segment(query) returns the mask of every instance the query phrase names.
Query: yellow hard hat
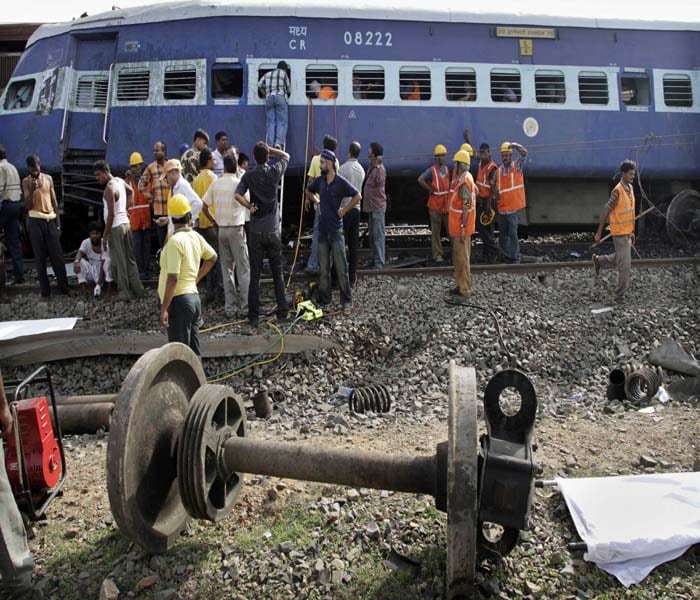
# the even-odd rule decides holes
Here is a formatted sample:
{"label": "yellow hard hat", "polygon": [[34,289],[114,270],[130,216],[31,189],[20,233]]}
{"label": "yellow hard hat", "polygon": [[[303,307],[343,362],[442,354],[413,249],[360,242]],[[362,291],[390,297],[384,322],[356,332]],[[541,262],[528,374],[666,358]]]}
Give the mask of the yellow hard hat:
{"label": "yellow hard hat", "polygon": [[453,157],[453,162],[460,162],[469,165],[471,161],[471,156],[469,152],[465,150],[460,149]]}
{"label": "yellow hard hat", "polygon": [[191,206],[185,195],[178,194],[168,199],[167,206],[167,212],[170,217],[181,217],[192,211],[191,210]]}
{"label": "yellow hard hat", "polygon": [[447,153],[447,149],[444,145],[440,144],[437,144],[434,149],[433,155],[435,156],[442,155],[446,155]]}
{"label": "yellow hard hat", "polygon": [[144,163],[142,156],[139,152],[132,152],[130,156],[129,163],[130,166],[133,166]]}
{"label": "yellow hard hat", "polygon": [[467,152],[473,157],[475,153],[472,147],[469,143],[463,143],[460,147],[460,151],[465,151]]}
{"label": "yellow hard hat", "polygon": [[511,142],[506,141],[501,144],[500,148],[500,152],[503,153],[508,152],[512,152],[511,143]]}
{"label": "yellow hard hat", "polygon": [[483,211],[480,216],[480,223],[484,226],[489,226],[493,221],[496,214],[492,207],[487,211]]}

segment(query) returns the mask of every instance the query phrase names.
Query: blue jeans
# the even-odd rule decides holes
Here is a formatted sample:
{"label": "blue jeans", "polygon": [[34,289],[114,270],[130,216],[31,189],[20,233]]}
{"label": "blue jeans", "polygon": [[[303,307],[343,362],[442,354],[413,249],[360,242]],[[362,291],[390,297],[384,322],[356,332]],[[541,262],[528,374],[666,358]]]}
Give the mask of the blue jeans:
{"label": "blue jeans", "polygon": [[518,235],[518,212],[508,213],[498,213],[499,235],[499,244],[506,261],[512,263],[520,263],[520,255]]}
{"label": "blue jeans", "polygon": [[372,251],[372,255],[374,267],[378,269],[382,269],[385,262],[385,212],[368,212],[369,220],[369,244]]}
{"label": "blue jeans", "polygon": [[315,212],[312,236],[311,254],[307,263],[307,270],[312,271],[318,271],[319,267],[319,259],[318,246],[319,230],[318,232],[320,217],[320,209],[317,208],[313,210]]}
{"label": "blue jeans", "polygon": [[288,107],[286,97],[282,94],[275,94],[267,97],[265,105],[266,115],[266,142],[270,145],[278,144],[284,148],[286,139],[288,123]]}
{"label": "blue jeans", "polygon": [[336,271],[340,293],[341,305],[350,304],[352,300],[345,251],[345,242],[342,228],[331,232],[319,232],[318,241],[320,264],[319,301],[322,305],[331,303],[330,271],[331,255]]}
{"label": "blue jeans", "polygon": [[3,201],[0,210],[0,229],[4,229],[6,238],[7,247],[12,259],[13,265],[13,273],[15,281],[24,279],[24,269],[23,256],[20,235],[20,217],[22,201]]}

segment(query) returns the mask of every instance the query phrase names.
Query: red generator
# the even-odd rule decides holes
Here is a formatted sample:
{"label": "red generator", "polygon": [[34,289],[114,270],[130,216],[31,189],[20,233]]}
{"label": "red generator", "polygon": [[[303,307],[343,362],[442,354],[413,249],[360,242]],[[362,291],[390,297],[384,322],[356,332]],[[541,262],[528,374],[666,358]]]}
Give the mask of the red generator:
{"label": "red generator", "polygon": [[[47,397],[22,398],[21,394],[29,391],[29,383],[48,382],[53,409],[53,415],[57,414],[54,395],[49,374],[45,367],[41,367],[28,378],[17,385],[15,391],[15,400],[10,403],[15,425],[12,433],[6,440],[5,459],[8,478],[20,510],[33,520],[37,520],[43,517],[50,502],[61,490],[65,477],[65,462],[60,428],[57,421],[55,428]],[[43,371],[47,371],[44,378],[38,377]]]}

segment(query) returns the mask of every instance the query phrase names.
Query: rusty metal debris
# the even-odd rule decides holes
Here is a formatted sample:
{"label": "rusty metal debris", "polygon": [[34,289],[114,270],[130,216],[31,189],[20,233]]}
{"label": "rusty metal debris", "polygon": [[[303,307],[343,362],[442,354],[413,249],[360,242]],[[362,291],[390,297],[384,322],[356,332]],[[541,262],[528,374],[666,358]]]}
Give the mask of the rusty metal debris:
{"label": "rusty metal debris", "polygon": [[357,413],[363,413],[367,411],[371,411],[377,413],[384,413],[389,412],[392,402],[391,396],[386,385],[378,384],[359,388],[353,388],[348,398],[348,404],[351,411]]}
{"label": "rusty metal debris", "polygon": [[650,402],[663,382],[663,370],[659,367],[646,367],[637,362],[630,362],[622,368],[625,373],[625,382],[624,386],[626,398],[632,402],[639,404],[646,402]]}

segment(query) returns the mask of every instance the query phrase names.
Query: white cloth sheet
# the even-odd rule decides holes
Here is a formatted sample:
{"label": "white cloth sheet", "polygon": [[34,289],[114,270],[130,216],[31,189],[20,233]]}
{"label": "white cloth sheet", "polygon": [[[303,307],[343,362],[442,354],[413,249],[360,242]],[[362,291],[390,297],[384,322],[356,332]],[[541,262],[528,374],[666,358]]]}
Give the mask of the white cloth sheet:
{"label": "white cloth sheet", "polygon": [[73,329],[77,321],[77,318],[55,318],[53,319],[29,320],[24,320],[0,322],[0,341],[5,341],[24,336],[40,334],[50,332],[61,331]]}
{"label": "white cloth sheet", "polygon": [[584,555],[585,559],[594,562],[601,568],[614,576],[625,586],[641,582],[656,566],[679,557],[691,546],[700,542],[700,472],[676,473],[576,479],[556,479],[557,485],[565,500],[579,535],[587,545],[588,550]]}

